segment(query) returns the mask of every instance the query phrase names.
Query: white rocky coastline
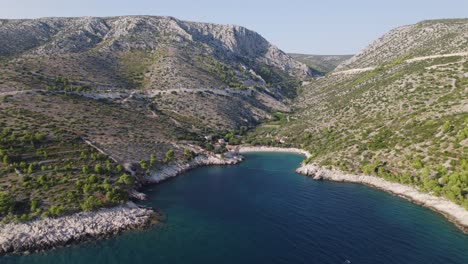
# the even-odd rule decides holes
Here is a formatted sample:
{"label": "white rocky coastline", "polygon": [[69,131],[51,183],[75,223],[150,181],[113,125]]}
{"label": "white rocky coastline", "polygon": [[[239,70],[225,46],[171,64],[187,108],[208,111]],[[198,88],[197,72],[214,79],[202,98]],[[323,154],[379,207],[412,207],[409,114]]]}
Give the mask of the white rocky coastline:
{"label": "white rocky coastline", "polygon": [[139,207],[130,202],[125,205],[111,208],[102,209],[92,212],[83,212],[57,218],[46,218],[18,224],[8,224],[0,226],[0,255],[11,253],[24,253],[40,251],[57,247],[63,246],[81,241],[104,237],[119,233],[126,230],[142,228],[147,226],[156,221],[156,215],[153,210]]}
{"label": "white rocky coastline", "polygon": [[292,153],[300,154],[304,155],[308,159],[311,155],[309,152],[301,149],[295,148],[283,148],[277,147],[257,146],[240,146],[238,150],[239,153],[260,152],[271,152]]}
{"label": "white rocky coastline", "polygon": [[226,153],[228,154],[221,155],[203,154],[199,154],[194,158],[188,162],[177,162],[171,165],[166,166],[161,169],[154,171],[143,180],[145,180],[145,184],[150,183],[158,183],[164,180],[178,175],[189,170],[202,166],[217,165],[231,165],[236,164],[242,161],[244,157],[231,152]]}
{"label": "white rocky coastline", "polygon": [[313,177],[314,180],[327,180],[341,182],[346,182],[363,184],[375,188],[382,190],[406,199],[412,202],[431,209],[442,214],[448,219],[457,225],[460,229],[466,233],[468,233],[468,211],[447,199],[429,194],[420,192],[414,187],[398,183],[390,182],[378,177],[361,175],[348,174],[338,170],[328,170],[312,164],[308,164],[300,167],[295,171],[301,174]]}

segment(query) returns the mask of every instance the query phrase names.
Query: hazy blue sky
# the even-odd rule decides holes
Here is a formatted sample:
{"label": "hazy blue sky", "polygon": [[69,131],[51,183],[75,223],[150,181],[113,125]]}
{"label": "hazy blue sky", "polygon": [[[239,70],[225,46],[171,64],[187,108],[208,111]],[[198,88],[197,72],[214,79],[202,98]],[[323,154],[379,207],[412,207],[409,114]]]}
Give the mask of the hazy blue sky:
{"label": "hazy blue sky", "polygon": [[346,54],[355,53],[389,30],[400,25],[411,24],[425,19],[444,18],[468,17],[468,0],[390,0],[386,1],[372,0],[323,0],[319,1],[293,0],[282,1],[274,0],[267,1],[241,0],[224,1],[218,0],[163,0],[23,0],[0,0],[0,18],[32,18],[54,16],[105,16],[128,15],[168,15],[185,20],[241,25],[258,32],[270,41],[285,51],[318,54]]}

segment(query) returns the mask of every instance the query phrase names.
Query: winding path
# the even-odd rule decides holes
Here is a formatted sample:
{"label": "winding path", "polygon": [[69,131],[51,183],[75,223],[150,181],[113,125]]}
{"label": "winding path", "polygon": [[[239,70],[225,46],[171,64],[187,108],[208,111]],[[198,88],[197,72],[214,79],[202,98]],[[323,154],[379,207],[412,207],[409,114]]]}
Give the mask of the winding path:
{"label": "winding path", "polygon": [[[404,62],[409,63],[425,60],[438,58],[442,58],[460,56],[468,56],[468,52],[460,52],[458,53],[440,54],[427,56],[417,57],[405,60]],[[374,70],[377,66],[373,66],[371,67],[361,68],[357,68],[346,70],[334,72],[331,73],[332,76],[336,75],[349,74],[356,74],[360,73]]]}

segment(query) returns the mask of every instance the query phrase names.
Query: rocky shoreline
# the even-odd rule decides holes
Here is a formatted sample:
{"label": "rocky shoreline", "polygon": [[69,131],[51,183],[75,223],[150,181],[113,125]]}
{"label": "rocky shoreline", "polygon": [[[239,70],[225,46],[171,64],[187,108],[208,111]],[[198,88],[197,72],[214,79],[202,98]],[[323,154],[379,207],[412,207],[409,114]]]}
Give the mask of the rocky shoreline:
{"label": "rocky shoreline", "polygon": [[149,184],[158,183],[169,178],[174,177],[189,170],[199,167],[203,166],[218,165],[232,165],[240,163],[243,159],[243,157],[231,152],[229,152],[223,155],[199,154],[188,162],[177,162],[174,164],[166,166],[161,169],[154,171],[149,175],[144,178],[144,184]]}
{"label": "rocky shoreline", "polygon": [[276,147],[256,146],[240,146],[238,150],[240,152],[239,153],[260,152],[271,152],[290,153],[301,154],[308,158],[312,155],[307,151],[301,149],[295,148],[284,148]]}
{"label": "rocky shoreline", "polygon": [[11,253],[31,253],[68,245],[79,242],[99,238],[107,237],[128,230],[143,228],[149,226],[157,221],[157,215],[153,210],[145,208],[141,208],[130,202],[125,205],[111,208],[106,208],[91,212],[82,212],[57,218],[45,218],[25,223],[15,224],[7,224],[0,227],[0,255]]}
{"label": "rocky shoreline", "polygon": [[[125,231],[147,227],[153,224],[157,223],[157,213],[149,208],[141,208],[129,201],[126,205],[110,208],[101,209],[97,211],[89,212],[82,212],[66,216],[55,218],[47,218],[35,220],[29,222],[17,224],[12,223],[0,226],[0,255],[11,253],[20,254],[24,254],[41,251],[93,239],[111,236]],[[199,153],[196,157],[187,162],[176,162],[153,172],[142,180],[141,184],[153,184],[178,175],[189,170],[202,166],[215,165],[229,165],[236,164],[242,161],[243,157],[234,153],[228,153],[224,155],[215,155],[207,153]],[[139,199],[144,199],[147,195],[134,191],[130,193],[131,197]]]}
{"label": "rocky shoreline", "polygon": [[[339,170],[330,170],[311,164],[304,164],[296,170],[297,173],[313,177],[314,180],[327,180],[341,182],[346,182],[362,184],[390,193],[408,200],[414,203],[425,207],[440,213],[464,232],[468,234],[468,211],[458,205],[447,199],[426,193],[421,193],[414,187],[397,183],[389,182],[381,178],[372,176],[347,174]],[[295,153],[302,154],[308,157],[312,155],[307,151],[295,148],[289,148],[267,147],[261,146],[257,147],[253,146],[242,146],[238,149],[240,153],[257,152],[272,152]]]}
{"label": "rocky shoreline", "polygon": [[[30,253],[54,248],[92,239],[106,237],[128,230],[143,228],[155,223],[158,215],[151,209],[139,207],[130,202],[125,205],[111,208],[102,209],[92,212],[83,212],[57,218],[47,218],[19,224],[9,224],[0,226],[0,255],[11,253]],[[329,170],[310,164],[299,167],[296,172],[308,176],[312,176],[314,180],[326,180],[364,184],[399,196],[418,204],[429,208],[442,214],[464,231],[468,233],[468,211],[446,199],[425,193],[420,193],[413,187],[386,181],[378,177],[347,174],[338,170]],[[207,153],[200,153],[189,162],[175,162],[151,173],[142,179],[140,184],[154,184],[201,166],[220,165],[233,165],[242,162],[243,157],[237,153],[262,152],[274,152],[302,154],[306,157],[310,157],[310,153],[304,150],[293,148],[241,146],[234,152],[229,152],[223,155],[215,155]],[[141,193],[135,192],[134,197],[145,196]]]}
{"label": "rocky shoreline", "polygon": [[445,216],[449,220],[458,226],[463,232],[468,233],[468,211],[462,207],[445,198],[435,196],[428,193],[421,193],[414,187],[397,183],[389,182],[379,177],[360,175],[347,174],[338,170],[329,170],[310,164],[302,166],[295,171],[298,173],[313,177],[314,180],[327,180],[341,182],[346,182],[362,184],[391,193],[408,200],[414,203],[431,209]]}

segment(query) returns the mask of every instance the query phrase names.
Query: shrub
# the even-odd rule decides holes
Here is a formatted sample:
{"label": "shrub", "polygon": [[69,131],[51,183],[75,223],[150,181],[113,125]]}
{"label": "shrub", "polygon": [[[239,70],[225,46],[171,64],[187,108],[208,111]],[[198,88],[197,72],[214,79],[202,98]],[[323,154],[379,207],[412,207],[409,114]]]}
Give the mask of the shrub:
{"label": "shrub", "polygon": [[174,155],[174,150],[170,149],[172,150],[168,150],[165,155],[165,158],[163,160],[164,163],[168,163],[169,162],[173,159],[175,154]]}
{"label": "shrub", "polygon": [[15,202],[13,198],[13,197],[8,194],[4,193],[0,193],[0,215],[2,215],[3,216],[13,212],[14,210]]}
{"label": "shrub", "polygon": [[91,211],[97,209],[97,208],[102,207],[103,204],[101,200],[94,196],[89,196],[80,206],[83,211]]}
{"label": "shrub", "polygon": [[443,124],[442,129],[442,130],[445,134],[446,133],[453,131],[454,127],[449,121],[447,121]]}
{"label": "shrub", "polygon": [[133,177],[125,173],[121,175],[118,180],[118,183],[129,185],[133,185],[134,181]]}

